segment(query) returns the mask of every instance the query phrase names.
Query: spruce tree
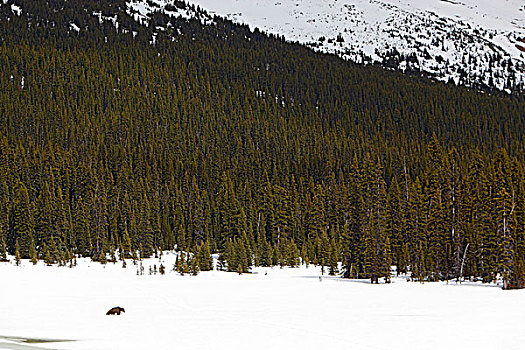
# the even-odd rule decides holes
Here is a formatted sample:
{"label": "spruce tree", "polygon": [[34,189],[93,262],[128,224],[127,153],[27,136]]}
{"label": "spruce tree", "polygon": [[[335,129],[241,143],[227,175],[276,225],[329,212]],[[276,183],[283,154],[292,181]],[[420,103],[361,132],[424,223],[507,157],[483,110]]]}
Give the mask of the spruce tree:
{"label": "spruce tree", "polygon": [[198,265],[201,271],[208,271],[212,270],[213,266],[213,260],[211,254],[208,240],[207,240],[198,248],[199,256]]}
{"label": "spruce tree", "polygon": [[97,261],[101,263],[102,264],[106,264],[108,261],[106,255],[104,251],[101,251],[97,259]]}
{"label": "spruce tree", "polygon": [[35,246],[34,239],[30,247],[30,260],[33,265],[36,265],[38,261],[38,257],[37,252]]}
{"label": "spruce tree", "polygon": [[44,262],[47,266],[51,266],[54,262],[51,251],[49,247],[50,246],[45,243],[44,244],[42,251]]}
{"label": "spruce tree", "polygon": [[33,226],[31,209],[31,205],[27,189],[23,183],[19,182],[16,189],[16,194],[13,212],[13,233],[19,245],[19,253],[21,258],[31,258],[29,253],[33,237]]}
{"label": "spruce tree", "polygon": [[43,186],[36,201],[35,222],[35,226],[36,246],[42,247],[44,243],[48,243],[57,229],[57,225],[58,223],[54,214],[53,201],[51,193],[47,182],[44,182]]}
{"label": "spruce tree", "polygon": [[0,261],[7,261],[7,254],[6,243],[4,239],[3,238],[0,242]]}
{"label": "spruce tree", "polygon": [[307,268],[308,267],[310,262],[309,259],[307,251],[307,246],[304,242],[301,248],[301,258],[302,264],[305,264]]}
{"label": "spruce tree", "polygon": [[333,237],[329,245],[328,261],[329,275],[335,275],[339,272],[338,269],[338,252],[337,245]]}
{"label": "spruce tree", "polygon": [[15,245],[15,260],[16,266],[20,266],[21,262],[21,260],[20,247],[18,243],[18,239],[17,238]]}
{"label": "spruce tree", "polygon": [[132,250],[131,241],[127,228],[125,228],[125,229],[122,240],[122,254],[121,258],[128,258],[130,257],[130,253]]}

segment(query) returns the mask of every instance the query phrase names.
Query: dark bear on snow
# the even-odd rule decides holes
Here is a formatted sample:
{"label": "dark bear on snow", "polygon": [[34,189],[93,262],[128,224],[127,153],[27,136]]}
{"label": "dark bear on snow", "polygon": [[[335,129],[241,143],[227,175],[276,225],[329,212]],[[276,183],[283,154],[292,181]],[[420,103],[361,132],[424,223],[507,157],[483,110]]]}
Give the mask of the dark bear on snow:
{"label": "dark bear on snow", "polygon": [[121,307],[113,307],[115,308],[111,308],[106,314],[107,315],[120,315],[121,312],[125,312],[125,309]]}

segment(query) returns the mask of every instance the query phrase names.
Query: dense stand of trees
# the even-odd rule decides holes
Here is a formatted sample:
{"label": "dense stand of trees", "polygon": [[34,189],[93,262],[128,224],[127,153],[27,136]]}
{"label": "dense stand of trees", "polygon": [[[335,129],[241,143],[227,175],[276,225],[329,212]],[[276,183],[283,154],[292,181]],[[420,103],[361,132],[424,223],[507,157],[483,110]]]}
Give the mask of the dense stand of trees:
{"label": "dense stand of trees", "polygon": [[[408,77],[376,67],[362,67],[328,56],[315,54],[302,47],[216,18],[213,26],[157,15],[156,24],[172,23],[167,31],[157,31],[155,45],[150,42],[156,26],[140,26],[125,14],[121,1],[88,3],[70,0],[49,2],[16,1],[31,14],[15,15],[8,6],[0,6],[0,254],[18,253],[21,258],[44,259],[50,263],[84,255],[103,262],[117,249],[126,257],[149,256],[164,248],[195,252],[193,262],[208,270],[210,252],[220,252],[223,267],[233,271],[246,272],[252,265],[297,265],[301,261],[326,266],[329,273],[340,273],[349,278],[389,279],[391,264],[401,273],[410,271],[413,279],[480,278],[488,282],[502,275],[506,289],[525,285],[525,178],[524,159],[525,103],[521,97],[488,95],[422,79]],[[119,28],[90,15],[95,5],[118,14]],[[79,34],[70,27],[72,17],[81,29]],[[343,271],[337,271],[337,261],[343,261]]]}

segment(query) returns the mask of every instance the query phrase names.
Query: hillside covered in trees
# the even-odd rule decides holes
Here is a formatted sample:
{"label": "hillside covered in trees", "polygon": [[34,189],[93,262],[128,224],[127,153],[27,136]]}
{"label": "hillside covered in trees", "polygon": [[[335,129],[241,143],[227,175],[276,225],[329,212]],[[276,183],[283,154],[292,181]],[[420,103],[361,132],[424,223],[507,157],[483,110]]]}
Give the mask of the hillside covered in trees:
{"label": "hillside covered in trees", "polygon": [[[297,265],[300,258],[351,278],[388,279],[391,265],[419,280],[478,278],[490,283],[502,275],[506,289],[525,286],[525,102],[522,97],[492,95],[391,72],[375,66],[363,67],[321,54],[216,17],[209,26],[198,20],[177,19],[158,13],[144,26],[125,13],[125,1],[15,1],[25,13],[14,12],[10,1],[0,7],[0,255],[17,252],[23,258],[44,259],[49,263],[65,261],[76,255],[104,261],[118,250],[126,257],[147,257],[161,250],[176,248],[197,253],[205,270],[210,252],[220,252],[224,268],[245,273],[253,265]],[[93,12],[116,17],[119,25],[99,19]],[[337,261],[343,261],[343,271],[337,271]]]}

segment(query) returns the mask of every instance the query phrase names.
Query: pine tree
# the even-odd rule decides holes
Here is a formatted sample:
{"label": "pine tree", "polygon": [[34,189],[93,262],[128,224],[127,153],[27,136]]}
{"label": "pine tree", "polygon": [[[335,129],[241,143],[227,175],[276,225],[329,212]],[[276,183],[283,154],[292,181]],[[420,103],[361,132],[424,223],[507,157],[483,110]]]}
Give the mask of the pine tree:
{"label": "pine tree", "polygon": [[329,248],[328,259],[329,275],[336,275],[338,272],[338,256],[337,245],[334,239],[332,238],[330,242]]}
{"label": "pine tree", "polygon": [[308,267],[310,262],[308,255],[307,248],[307,244],[305,243],[304,242],[301,248],[301,257],[302,263],[306,265],[306,267]]}
{"label": "pine tree", "polygon": [[341,236],[343,267],[343,277],[348,278],[358,277],[359,272],[359,266],[363,266],[363,259],[364,229],[363,225],[365,217],[363,191],[363,178],[357,157],[355,154],[350,169],[348,191],[348,219],[344,228]]}
{"label": "pine tree", "polygon": [[218,198],[218,208],[220,231],[220,239],[222,248],[226,245],[228,239],[232,239],[240,235],[246,228],[245,217],[241,208],[231,180],[228,175],[224,172],[222,176],[222,182],[217,196]]}
{"label": "pine tree", "polygon": [[23,183],[19,182],[17,186],[13,213],[13,234],[19,245],[19,251],[21,258],[30,258],[30,254],[29,254],[31,243],[33,239],[33,227],[31,211],[31,206],[27,189]]}
{"label": "pine tree", "polygon": [[386,236],[384,244],[382,253],[383,267],[382,273],[385,279],[385,283],[390,283],[391,281],[390,274],[392,263],[392,256],[391,245],[390,240],[388,236]]}
{"label": "pine tree", "polygon": [[271,266],[275,266],[278,265],[281,260],[281,258],[279,250],[277,246],[275,244],[274,246],[270,245],[269,248],[270,251],[271,249],[271,260],[270,264]]}
{"label": "pine tree", "polygon": [[187,258],[184,251],[181,251],[179,255],[179,257],[177,261],[177,272],[179,272],[179,274],[183,275],[187,274],[189,269],[188,268]]}
{"label": "pine tree", "polygon": [[410,200],[410,214],[411,220],[409,224],[410,250],[409,252],[411,265],[411,278],[421,280],[427,278],[427,236],[425,232],[427,216],[425,210],[425,201],[419,177],[416,177],[411,187],[411,192],[409,196]]}
{"label": "pine tree", "polygon": [[47,245],[49,249],[50,256],[50,260],[52,264],[59,262],[60,262],[61,258],[61,255],[58,248],[56,241],[53,236],[49,239],[49,244]]}
{"label": "pine tree", "polygon": [[198,274],[199,270],[199,266],[195,257],[196,256],[193,256],[189,258],[189,261],[188,266],[189,264],[189,268],[188,272],[192,275],[195,276]]}
{"label": "pine tree", "polygon": [[127,228],[127,226],[124,231],[123,237],[122,240],[123,241],[122,246],[122,250],[121,258],[128,258],[130,257],[130,253],[132,249],[131,242],[131,241]]}
{"label": "pine tree", "polygon": [[30,248],[30,260],[33,265],[36,265],[38,261],[37,251],[36,250],[34,240],[33,240],[31,245]]}
{"label": "pine tree", "polygon": [[186,231],[182,223],[180,223],[178,229],[177,228],[176,239],[177,249],[180,250],[185,250],[187,246],[187,240]]}
{"label": "pine tree", "polygon": [[104,251],[101,251],[97,259],[101,264],[107,264],[108,261],[106,255]]}
{"label": "pine tree", "polygon": [[232,262],[231,267],[240,266],[243,272],[248,272],[251,265],[251,260],[247,252],[243,239],[239,238],[234,241],[233,248],[233,254],[235,257]]}
{"label": "pine tree", "polygon": [[388,233],[387,235],[391,244],[393,263],[397,268],[397,273],[406,273],[409,264],[408,257],[404,252],[404,248],[406,243],[404,239],[404,234],[406,227],[404,220],[405,216],[402,211],[402,197],[400,188],[396,176],[392,180],[389,190],[388,197],[388,221],[387,225]]}
{"label": "pine tree", "polygon": [[7,254],[6,243],[4,239],[3,238],[0,242],[0,262],[3,261],[7,261]]}
{"label": "pine tree", "polygon": [[[490,234],[489,226],[490,221],[490,213],[488,209],[491,201],[488,188],[489,188],[485,166],[485,164],[479,152],[476,148],[469,165],[465,183],[464,207],[465,217],[462,223],[465,234],[467,245],[463,252],[462,265],[464,268],[462,275],[472,276],[474,278],[480,277],[487,278],[490,274],[487,268],[489,257],[487,253],[487,239]],[[464,264],[465,258],[468,263]]]}
{"label": "pine tree", "polygon": [[213,259],[212,259],[208,240],[206,240],[202,245],[198,247],[198,265],[201,271],[208,271],[212,270],[213,266]]}
{"label": "pine tree", "polygon": [[74,208],[73,225],[73,232],[76,242],[77,252],[79,255],[84,257],[91,256],[92,247],[91,244],[91,231],[89,221],[90,221],[88,209],[82,197],[79,197],[76,203]]}
{"label": "pine tree", "polygon": [[290,267],[297,267],[300,263],[299,255],[299,251],[296,245],[292,239],[286,241],[286,264]]}
{"label": "pine tree", "polygon": [[188,274],[190,271],[190,253],[188,252],[183,252],[183,256],[185,256],[185,257],[182,261],[182,274]]}
{"label": "pine tree", "polygon": [[221,254],[219,259],[220,263],[222,269],[226,269],[228,271],[233,271],[233,269],[238,265],[234,265],[237,263],[236,259],[236,255],[234,249],[234,245],[231,239],[228,239],[224,252]]}
{"label": "pine tree", "polygon": [[512,287],[512,283],[514,272],[514,263],[516,258],[514,255],[514,243],[515,216],[515,190],[510,182],[509,173],[509,161],[508,156],[505,150],[500,150],[496,155],[494,163],[495,189],[494,188],[495,218],[497,224],[498,244],[499,256],[500,256],[498,269],[502,276],[503,280],[503,288],[508,289]]}
{"label": "pine tree", "polygon": [[18,239],[16,240],[15,249],[15,258],[16,266],[20,266],[21,262],[21,260],[20,247],[18,243]]}
{"label": "pine tree", "polygon": [[445,212],[442,195],[444,188],[442,181],[443,162],[442,161],[443,157],[440,145],[435,134],[434,134],[428,146],[427,152],[428,156],[427,160],[425,177],[426,181],[424,191],[425,196],[424,211],[427,218],[426,221],[425,233],[428,240],[428,245],[427,264],[426,269],[430,274],[429,278],[436,281],[444,273],[448,270],[446,264],[446,256],[449,235],[445,233],[444,220]]}
{"label": "pine tree", "polygon": [[54,262],[51,251],[49,247],[45,242],[42,251],[44,262],[47,266],[51,266]]}
{"label": "pine tree", "polygon": [[36,246],[42,247],[44,243],[49,243],[49,241],[54,234],[57,228],[57,223],[55,219],[52,196],[47,182],[44,183],[36,202],[35,224]]}

